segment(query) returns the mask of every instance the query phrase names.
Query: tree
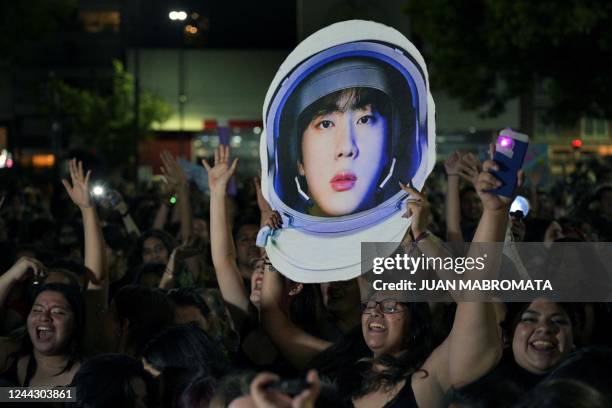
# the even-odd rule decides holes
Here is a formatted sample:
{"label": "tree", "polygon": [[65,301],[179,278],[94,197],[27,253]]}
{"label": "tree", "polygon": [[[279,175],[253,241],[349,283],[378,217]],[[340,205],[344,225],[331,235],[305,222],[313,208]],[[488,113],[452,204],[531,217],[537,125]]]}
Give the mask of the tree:
{"label": "tree", "polygon": [[485,116],[495,116],[503,111],[508,100],[518,97],[521,102],[521,124],[524,131],[533,132],[533,98],[536,85],[542,88],[550,100],[550,106],[544,111],[545,119],[564,125],[573,125],[581,116],[612,117],[612,82],[609,78],[612,67],[612,2],[605,0],[580,1],[530,0],[410,0],[405,9],[410,18],[412,30],[422,47],[431,70],[432,86],[443,88],[452,96],[459,98],[466,108],[481,110]]}
{"label": "tree", "polygon": [[153,124],[165,122],[171,116],[171,107],[161,99],[148,91],[141,91],[138,107],[139,113],[137,135],[135,126],[134,91],[135,82],[132,74],[126,71],[122,63],[117,60],[113,61],[114,73],[110,87],[110,91],[106,93],[72,86],[60,80],[52,80],[50,87],[60,115],[66,117],[71,133],[71,139],[73,143],[95,148],[110,164],[120,164],[133,163],[132,156],[135,152],[137,137],[145,137],[150,134]]}

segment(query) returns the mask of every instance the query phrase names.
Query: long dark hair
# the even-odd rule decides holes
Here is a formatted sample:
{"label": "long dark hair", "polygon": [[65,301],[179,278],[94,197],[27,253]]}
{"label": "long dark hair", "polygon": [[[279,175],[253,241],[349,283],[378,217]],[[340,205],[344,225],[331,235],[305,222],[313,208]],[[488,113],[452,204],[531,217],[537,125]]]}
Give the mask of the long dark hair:
{"label": "long dark hair", "polygon": [[148,342],[143,351],[142,355],[153,367],[162,372],[169,368],[182,368],[192,370],[202,370],[216,378],[223,376],[229,371],[229,363],[214,341],[201,329],[192,323],[168,328],[161,332]]}
{"label": "long dark hair", "polygon": [[117,354],[107,354],[94,357],[84,362],[76,373],[71,386],[76,387],[77,402],[76,407],[98,408],[114,406],[115,407],[134,406],[136,396],[131,382],[132,378],[140,378],[144,380],[147,390],[147,406],[156,406],[157,387],[154,380],[149,373],[145,371],[140,361],[128,356]]}
{"label": "long dark hair", "polygon": [[[346,396],[348,400],[360,397],[380,389],[389,390],[403,380],[409,381],[411,375],[420,371],[427,377],[427,372],[421,368],[433,350],[433,336],[430,324],[429,306],[425,303],[420,302],[402,303],[411,317],[404,328],[404,339],[403,350],[399,356],[383,355],[374,358],[372,352],[368,347],[363,336],[361,324],[353,329],[342,337],[338,342],[315,358],[310,365],[318,369],[323,377],[335,379],[339,394]],[[374,370],[374,366],[384,366],[385,370]]]}

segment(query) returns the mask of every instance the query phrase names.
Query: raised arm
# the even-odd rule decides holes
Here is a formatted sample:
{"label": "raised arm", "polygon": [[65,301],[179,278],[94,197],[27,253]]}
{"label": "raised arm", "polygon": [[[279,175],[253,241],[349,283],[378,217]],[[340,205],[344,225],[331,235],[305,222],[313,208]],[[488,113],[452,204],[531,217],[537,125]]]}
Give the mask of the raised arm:
{"label": "raised arm", "polygon": [[163,162],[162,171],[165,180],[169,187],[174,190],[177,195],[178,207],[180,223],[180,234],[182,243],[186,243],[192,235],[193,221],[193,215],[191,206],[189,185],[185,172],[173,156],[169,152],[165,151],[160,156]]}
{"label": "raised arm", "polygon": [[[458,302],[454,324],[448,339],[448,382],[446,386],[460,386],[469,384],[488,372],[498,363],[502,353],[502,341],[497,310],[497,304],[491,301],[479,302]],[[496,277],[501,263],[502,251],[501,244],[504,240],[508,215],[508,209],[512,199],[487,192],[500,186],[501,183],[489,170],[498,170],[498,165],[492,160],[488,160],[483,165],[483,170],[479,175],[476,185],[477,192],[483,204],[483,212],[468,254],[469,258],[483,255],[483,251],[488,255],[487,266],[487,277]],[[483,243],[499,243],[491,245],[483,245]]]}
{"label": "raised arm", "polygon": [[122,195],[118,191],[117,193],[120,199],[118,203],[114,208],[120,215],[122,219],[123,224],[128,234],[134,237],[139,237],[142,233],[133,219],[130,213],[128,204],[125,201]]}
{"label": "raised arm", "polygon": [[461,158],[459,152],[455,150],[447,159],[444,164],[445,169],[447,176],[447,189],[445,199],[446,236],[448,242],[464,243],[460,222],[461,218],[460,211],[459,168],[459,163]]}
{"label": "raised arm", "polygon": [[94,205],[91,200],[89,190],[89,182],[91,171],[84,173],[82,162],[72,158],[69,163],[71,183],[64,179],[62,182],[73,203],[77,205],[81,211],[83,220],[85,243],[85,266],[93,272],[93,276],[88,283],[87,289],[102,289],[106,286],[108,286],[105,253],[105,244],[98,216]]}
{"label": "raised arm", "polygon": [[264,274],[261,303],[261,314],[264,327],[269,337],[294,367],[304,368],[313,358],[332,344],[309,334],[291,322],[283,304],[284,294],[284,285],[282,276],[267,264],[264,270]]}
{"label": "raised arm", "polygon": [[25,280],[32,276],[36,277],[41,281],[46,275],[46,271],[44,265],[39,261],[35,259],[27,257],[21,257],[11,268],[0,276],[0,310],[3,310],[6,301],[11,290],[17,283]]}
{"label": "raised arm", "polygon": [[229,160],[230,151],[228,146],[220,145],[215,151],[215,162],[213,167],[204,159],[203,163],[208,173],[209,185],[211,194],[210,201],[210,230],[211,248],[213,264],[222,295],[237,325],[247,317],[249,312],[249,297],[238,268],[233,238],[230,231],[230,223],[227,210],[227,195],[226,191],[229,180],[236,170],[238,161],[237,157],[230,165]]}

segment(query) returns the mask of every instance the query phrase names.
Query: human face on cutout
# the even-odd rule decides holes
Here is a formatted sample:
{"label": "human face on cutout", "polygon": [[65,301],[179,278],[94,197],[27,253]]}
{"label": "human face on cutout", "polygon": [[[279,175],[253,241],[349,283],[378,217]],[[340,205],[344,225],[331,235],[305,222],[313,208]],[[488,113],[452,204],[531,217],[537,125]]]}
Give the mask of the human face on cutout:
{"label": "human face on cutout", "polygon": [[387,127],[385,118],[369,105],[362,108],[349,109],[345,111],[338,110],[313,117],[303,133],[301,145],[302,151],[302,162],[297,163],[299,174],[306,177],[309,195],[315,203],[315,212],[327,216],[340,216],[354,213],[371,207],[374,202],[374,194],[383,169],[387,162]]}
{"label": "human face on cutout", "polygon": [[169,255],[166,247],[163,242],[159,238],[155,237],[149,237],[143,242],[142,255],[142,262],[146,264],[149,263],[160,263],[167,264]]}
{"label": "human face on cutout", "polygon": [[75,326],[75,317],[71,306],[62,293],[48,290],[39,294],[36,298],[27,319],[27,323],[28,333],[32,342],[34,349],[44,355],[56,355],[65,351],[73,334]]}
{"label": "human face on cutout", "polygon": [[[389,309],[387,313],[382,312],[393,303],[393,299],[388,297],[383,294],[378,294],[370,299],[367,305],[364,309],[362,315],[362,332],[366,343],[369,349],[377,356],[384,354],[395,355],[403,350],[405,342],[404,335],[405,325],[409,324],[410,317],[406,305],[401,303],[397,302],[393,310]],[[375,300],[380,303],[374,304]]]}
{"label": "human face on cutout", "polygon": [[256,240],[259,229],[258,225],[251,224],[247,224],[240,227],[237,232],[235,238],[237,257],[239,264],[250,266],[254,260],[260,257],[260,251],[256,244]]}
{"label": "human face on cutout", "polygon": [[514,332],[512,347],[515,360],[521,367],[534,374],[543,374],[548,372],[558,364],[572,349],[574,345],[573,338],[572,324],[568,315],[559,304],[545,299],[536,299],[522,314]]}

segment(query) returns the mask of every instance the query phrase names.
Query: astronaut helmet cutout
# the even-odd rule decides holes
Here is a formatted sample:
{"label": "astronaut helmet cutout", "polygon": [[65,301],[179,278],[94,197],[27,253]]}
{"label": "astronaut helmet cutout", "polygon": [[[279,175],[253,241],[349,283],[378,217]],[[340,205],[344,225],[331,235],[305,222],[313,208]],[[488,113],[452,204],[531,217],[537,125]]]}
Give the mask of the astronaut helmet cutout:
{"label": "astronaut helmet cutout", "polygon": [[412,43],[397,30],[375,22],[352,20],[331,25],[313,34],[298,45],[281,65],[267,92],[263,112],[264,130],[261,137],[262,192],[272,208],[280,213],[283,219],[283,228],[274,232],[267,240],[266,250],[273,265],[287,277],[300,282],[319,282],[350,279],[361,274],[360,255],[361,242],[400,242],[411,222],[402,217],[408,195],[398,184],[411,182],[420,191],[435,163],[435,106],[429,90],[428,75],[424,60]]}

